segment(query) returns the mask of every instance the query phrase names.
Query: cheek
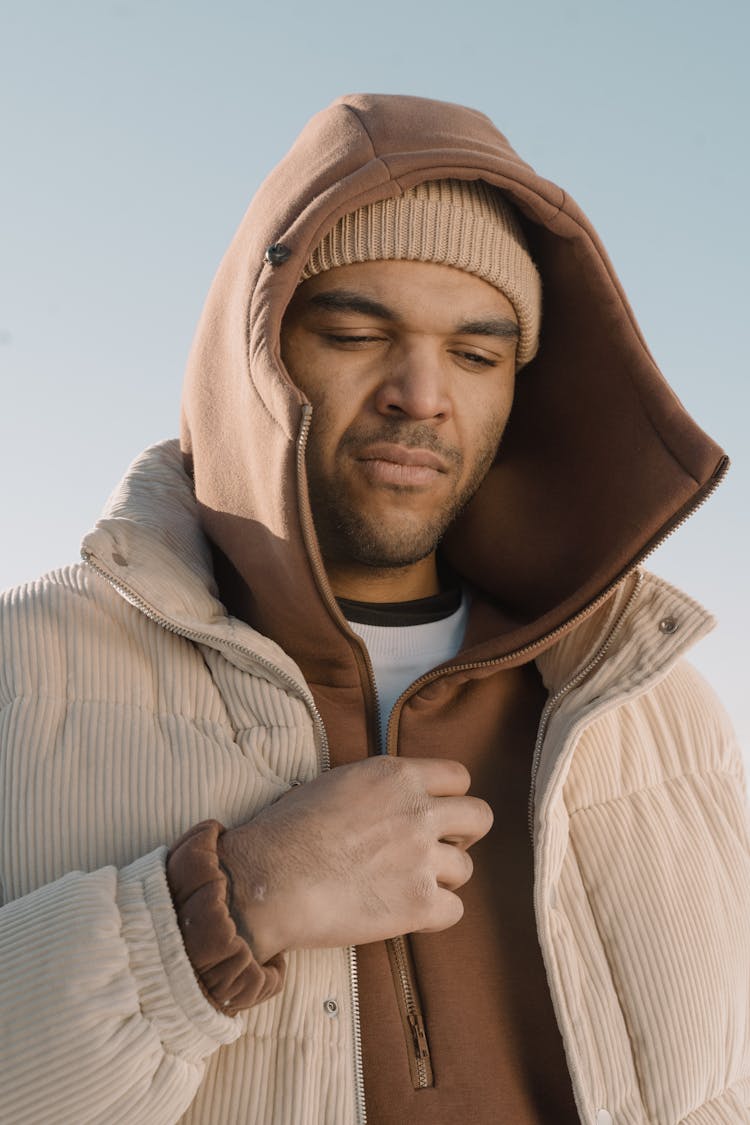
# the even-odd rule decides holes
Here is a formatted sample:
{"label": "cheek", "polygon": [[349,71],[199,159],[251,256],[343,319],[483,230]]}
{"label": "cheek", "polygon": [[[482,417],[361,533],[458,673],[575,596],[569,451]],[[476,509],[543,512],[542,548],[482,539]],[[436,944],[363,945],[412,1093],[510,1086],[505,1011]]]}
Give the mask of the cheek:
{"label": "cheek", "polygon": [[350,405],[336,396],[322,392],[318,387],[305,390],[313,408],[312,422],[307,447],[308,462],[327,475],[335,470],[336,454],[342,439],[352,420]]}
{"label": "cheek", "polygon": [[472,420],[475,433],[492,434],[498,439],[505,428],[512,409],[514,388],[512,383],[496,388],[488,388],[486,392],[475,394],[472,404]]}
{"label": "cheek", "polygon": [[474,405],[478,408],[473,412],[471,433],[468,444],[470,452],[465,461],[465,474],[472,478],[487,471],[493,462],[511,411],[513,397],[512,390],[484,397]]}

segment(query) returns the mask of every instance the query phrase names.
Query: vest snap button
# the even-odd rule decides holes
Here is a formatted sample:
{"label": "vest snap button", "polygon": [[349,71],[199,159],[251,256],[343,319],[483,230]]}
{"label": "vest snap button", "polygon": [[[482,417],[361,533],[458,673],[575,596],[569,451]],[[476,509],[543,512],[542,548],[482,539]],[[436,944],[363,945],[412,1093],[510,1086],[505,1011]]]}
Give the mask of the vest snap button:
{"label": "vest snap button", "polygon": [[332,1018],[338,1015],[338,1003],[333,999],[328,999],[324,1001],[323,1006],[324,1010],[328,1016]]}
{"label": "vest snap button", "polygon": [[678,622],[673,616],[668,616],[659,621],[659,628],[662,633],[668,635],[673,634],[680,627]]}

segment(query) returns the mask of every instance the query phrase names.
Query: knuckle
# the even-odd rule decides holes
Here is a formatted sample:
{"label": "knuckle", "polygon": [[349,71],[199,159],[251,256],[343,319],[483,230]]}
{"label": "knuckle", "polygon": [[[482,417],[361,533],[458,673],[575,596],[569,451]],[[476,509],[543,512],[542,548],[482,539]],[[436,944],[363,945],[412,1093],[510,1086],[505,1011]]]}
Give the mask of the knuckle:
{"label": "knuckle", "polygon": [[433,872],[429,870],[423,870],[416,874],[412,882],[411,891],[412,897],[417,901],[423,903],[429,902],[434,896],[436,885],[435,878]]}
{"label": "knuckle", "polygon": [[404,790],[400,795],[400,811],[407,819],[420,825],[424,824],[429,818],[432,810],[433,802],[426,794],[409,788]]}
{"label": "knuckle", "polygon": [[373,775],[375,780],[389,780],[400,775],[402,771],[403,763],[400,759],[386,754],[380,754],[367,759],[361,764]]}

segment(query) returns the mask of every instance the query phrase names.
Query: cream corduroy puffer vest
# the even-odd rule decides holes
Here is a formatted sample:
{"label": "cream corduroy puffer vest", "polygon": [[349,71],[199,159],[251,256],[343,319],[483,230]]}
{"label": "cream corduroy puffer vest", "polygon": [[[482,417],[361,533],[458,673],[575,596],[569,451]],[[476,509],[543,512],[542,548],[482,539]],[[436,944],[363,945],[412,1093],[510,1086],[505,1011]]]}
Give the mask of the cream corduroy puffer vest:
{"label": "cream corduroy puffer vest", "polygon": [[[190,825],[210,815],[233,825],[321,767],[307,688],[294,664],[276,645],[225,614],[214,596],[209,560],[175,442],[143,454],[85,545],[88,561],[6,594],[0,603],[0,778],[3,907],[0,911],[2,1120],[19,1125],[99,1123],[221,1125],[347,1125],[364,1120],[357,1080],[356,1031],[349,950],[292,954],[282,994],[233,1021],[214,1010],[202,996],[185,955],[164,877],[165,848]],[[731,1125],[750,1119],[750,853],[740,758],[730,730],[711,692],[679,656],[711,623],[700,607],[658,579],[647,576],[595,671],[573,690],[559,692],[603,640],[582,628],[566,637],[539,662],[552,699],[538,772],[535,830],[538,935],[584,1125]],[[633,593],[631,582],[617,594],[600,629],[607,635]]]}

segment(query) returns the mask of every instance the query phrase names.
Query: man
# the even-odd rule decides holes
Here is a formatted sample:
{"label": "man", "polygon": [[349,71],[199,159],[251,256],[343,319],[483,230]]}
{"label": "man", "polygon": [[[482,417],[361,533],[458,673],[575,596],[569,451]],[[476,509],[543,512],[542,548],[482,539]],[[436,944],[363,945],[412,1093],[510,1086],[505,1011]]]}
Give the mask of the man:
{"label": "man", "polygon": [[695,1125],[746,1120],[750,1103],[750,860],[740,758],[719,705],[681,656],[711,623],[697,605],[638,565],[721,481],[727,459],[685,413],[655,368],[595,233],[572,202],[523,163],[485,117],[467,109],[415,98],[354,96],[317,115],[259,191],[215,279],[196,337],[184,386],[182,440],[153,447],[136,461],[83,546],[83,563],[6,596],[2,612],[3,830],[4,1120],[22,1122],[348,1123],[553,1123]]}

